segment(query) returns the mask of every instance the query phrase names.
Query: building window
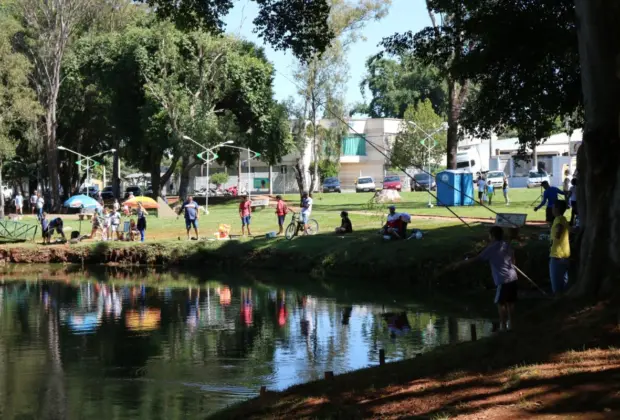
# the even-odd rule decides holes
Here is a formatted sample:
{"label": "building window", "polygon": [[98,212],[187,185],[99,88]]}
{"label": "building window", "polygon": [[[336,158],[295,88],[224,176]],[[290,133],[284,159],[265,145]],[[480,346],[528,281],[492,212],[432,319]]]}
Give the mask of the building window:
{"label": "building window", "polygon": [[366,146],[365,137],[358,135],[347,135],[342,139],[341,156],[366,156]]}

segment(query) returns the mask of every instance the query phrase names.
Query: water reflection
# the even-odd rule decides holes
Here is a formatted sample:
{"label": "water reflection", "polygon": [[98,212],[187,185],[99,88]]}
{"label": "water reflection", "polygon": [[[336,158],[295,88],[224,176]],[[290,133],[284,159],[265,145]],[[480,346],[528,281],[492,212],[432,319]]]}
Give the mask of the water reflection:
{"label": "water reflection", "polygon": [[412,357],[440,344],[467,339],[471,322],[477,323],[482,336],[490,332],[490,324],[482,320],[460,319],[405,306],[391,308],[367,303],[340,302],[334,298],[311,295],[290,290],[211,283],[180,288],[87,280],[82,282],[35,281],[9,282],[0,286],[0,377],[0,418],[109,418],[118,419],[142,417],[151,419],[198,418],[239,400],[253,396],[262,384],[271,389],[282,389],[294,384],[320,378],[328,369],[338,373],[378,363],[378,350],[384,348],[387,361]]}

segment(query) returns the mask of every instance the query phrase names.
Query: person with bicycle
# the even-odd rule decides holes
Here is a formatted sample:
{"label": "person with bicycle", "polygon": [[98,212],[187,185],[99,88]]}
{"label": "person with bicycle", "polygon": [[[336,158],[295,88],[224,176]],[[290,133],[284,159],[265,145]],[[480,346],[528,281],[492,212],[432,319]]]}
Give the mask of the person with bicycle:
{"label": "person with bicycle", "polygon": [[251,236],[250,224],[251,220],[251,202],[246,194],[242,199],[242,200],[239,206],[239,215],[241,219],[242,225],[242,235],[245,236],[245,230],[247,226],[247,230],[248,236]]}
{"label": "person with bicycle", "polygon": [[313,201],[311,196],[308,192],[304,192],[302,196],[301,207],[301,220],[304,225],[304,234],[307,235],[308,233],[308,227],[309,227],[308,223],[312,211],[312,207]]}

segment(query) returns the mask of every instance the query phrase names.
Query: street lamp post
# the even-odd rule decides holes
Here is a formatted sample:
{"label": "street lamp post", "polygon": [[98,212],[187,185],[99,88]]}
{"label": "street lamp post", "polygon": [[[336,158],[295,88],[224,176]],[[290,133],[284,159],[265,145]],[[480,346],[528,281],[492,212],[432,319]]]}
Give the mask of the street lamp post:
{"label": "street lamp post", "polygon": [[81,161],[86,159],[86,166],[87,174],[86,181],[87,183],[86,188],[87,196],[89,196],[89,188],[91,180],[90,175],[91,162],[95,162],[93,158],[104,154],[112,152],[112,153],[116,152],[116,149],[112,149],[101,152],[90,156],[86,156],[80,153],[62,146],[58,146],[57,149],[62,150],[78,155],[81,159],[77,163],[81,171]]}
{"label": "street lamp post", "polygon": [[447,129],[447,124],[443,123],[440,127],[431,133],[430,134],[421,128],[419,125],[412,121],[407,121],[407,123],[411,125],[416,129],[420,130],[426,137],[419,142],[425,147],[427,153],[428,175],[429,182],[428,184],[429,200],[427,206],[432,208],[431,197],[432,177],[431,173],[430,158],[430,154],[432,150],[437,146],[437,141],[433,139],[433,136],[441,131]]}

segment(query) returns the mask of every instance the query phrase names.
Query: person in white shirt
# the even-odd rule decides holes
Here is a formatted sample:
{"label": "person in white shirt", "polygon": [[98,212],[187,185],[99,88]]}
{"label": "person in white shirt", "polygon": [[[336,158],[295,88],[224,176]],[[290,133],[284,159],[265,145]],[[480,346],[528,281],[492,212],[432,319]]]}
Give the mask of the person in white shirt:
{"label": "person in white shirt", "polygon": [[37,193],[36,205],[37,213],[37,217],[40,221],[42,219],[43,215],[44,200],[43,196],[39,193]]}
{"label": "person in white shirt", "polygon": [[[121,233],[123,232],[119,232],[119,228],[121,219],[121,215],[117,207],[113,211],[110,217],[111,227],[111,233],[110,238],[113,239],[115,235],[117,240],[121,240]],[[115,202],[115,207],[118,203],[119,202]]]}
{"label": "person in white shirt", "polygon": [[35,193],[33,193],[30,198],[30,200],[31,214],[35,215],[35,211],[37,199],[37,194]]}
{"label": "person in white shirt", "polygon": [[114,212],[118,211],[120,208],[120,204],[118,200],[119,199],[115,199],[114,203],[113,204],[113,208]]}
{"label": "person in white shirt", "polygon": [[16,212],[18,215],[22,215],[23,213],[23,196],[20,194],[22,193],[18,191],[16,196],[15,199],[15,204]]}
{"label": "person in white shirt", "polygon": [[304,234],[308,234],[307,230],[309,226],[308,223],[312,210],[313,200],[309,193],[304,192],[302,196],[301,208],[301,220],[304,224]]}

